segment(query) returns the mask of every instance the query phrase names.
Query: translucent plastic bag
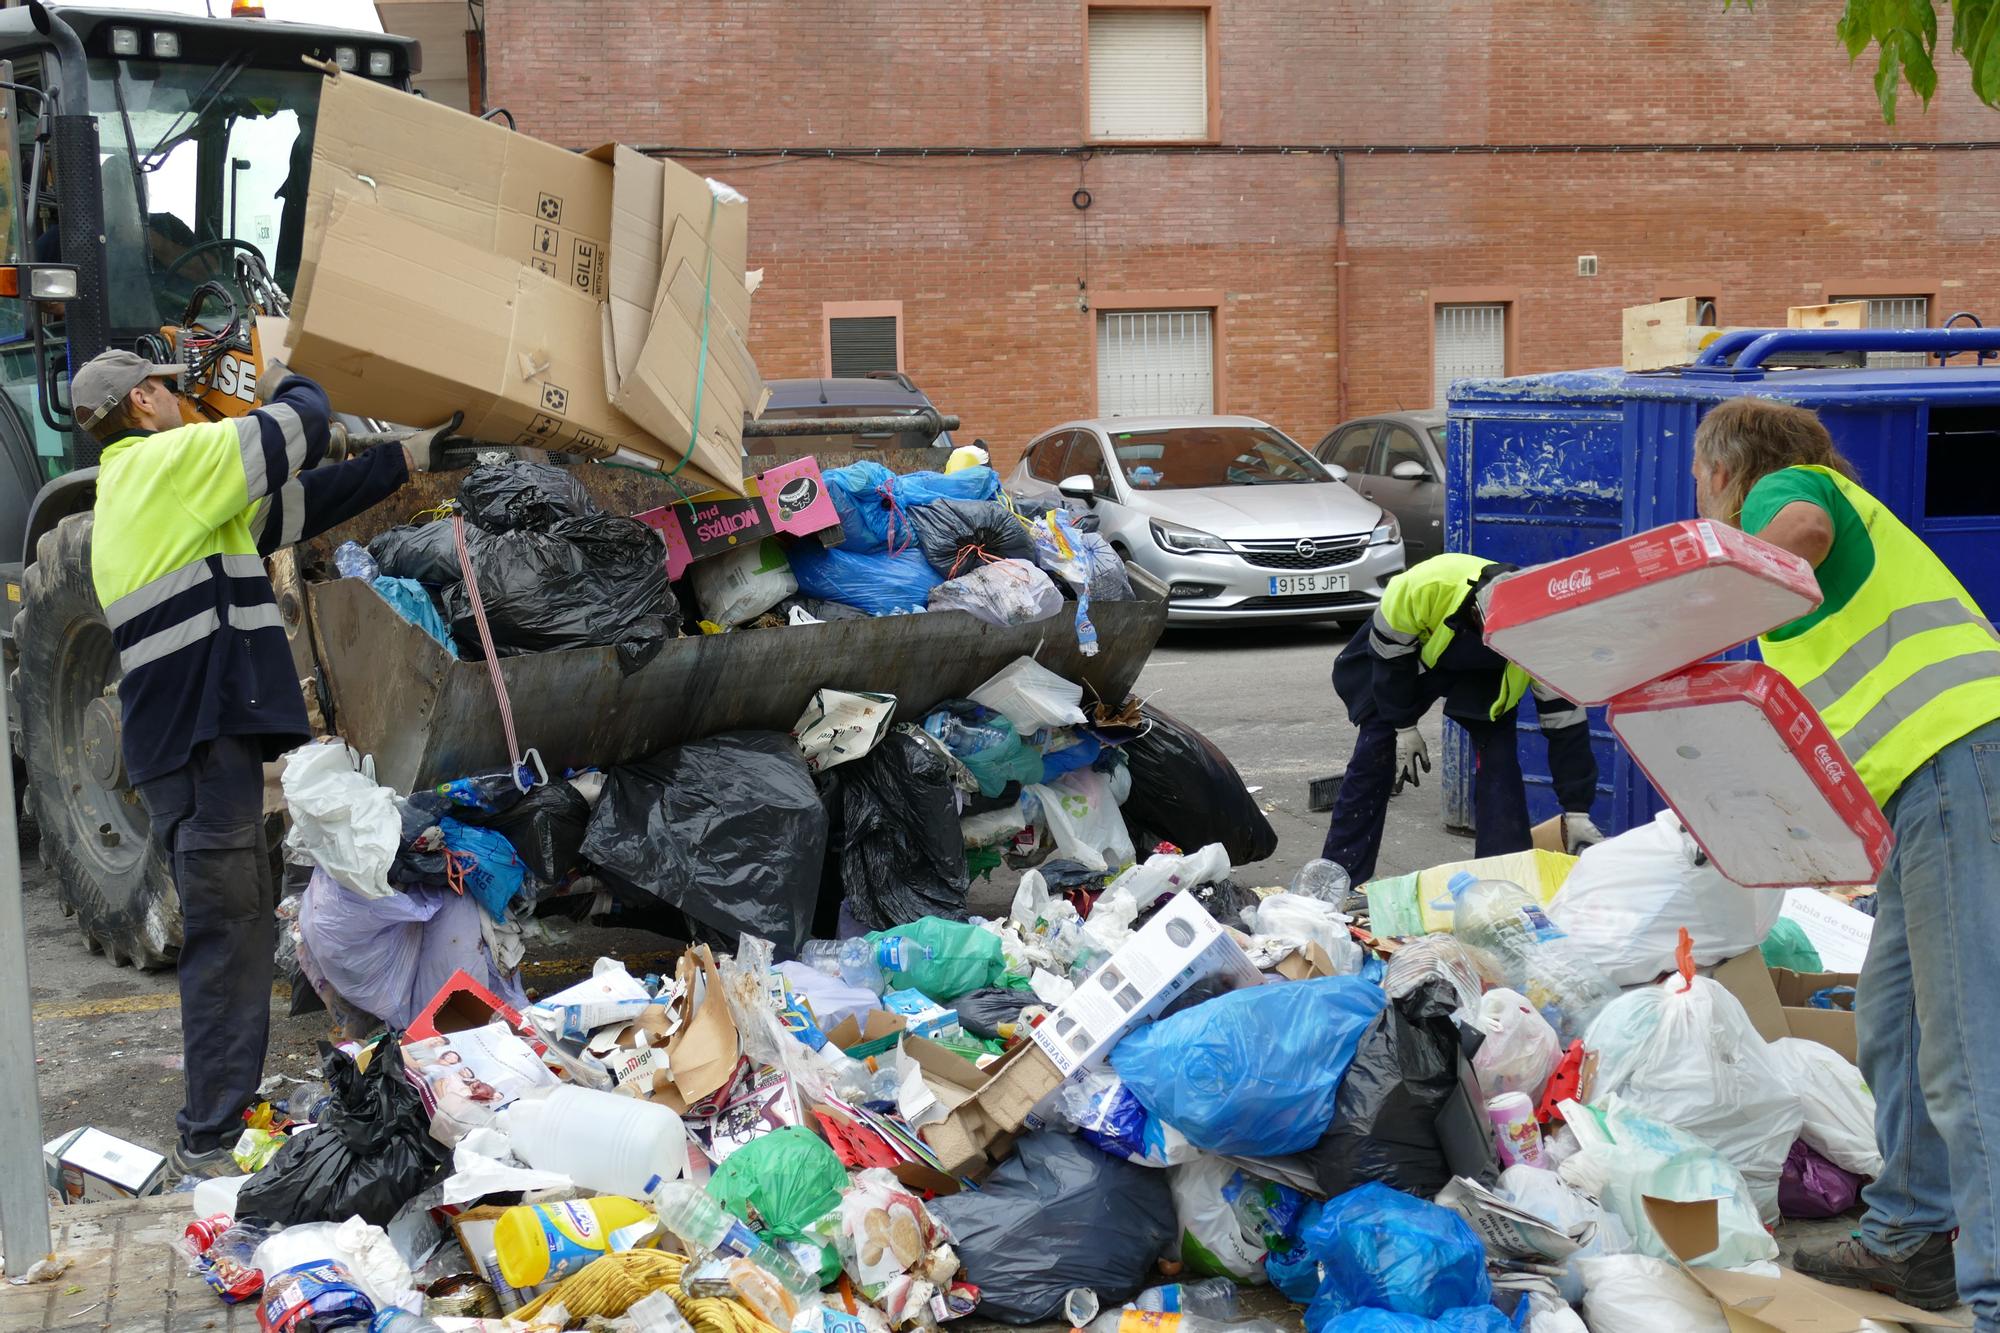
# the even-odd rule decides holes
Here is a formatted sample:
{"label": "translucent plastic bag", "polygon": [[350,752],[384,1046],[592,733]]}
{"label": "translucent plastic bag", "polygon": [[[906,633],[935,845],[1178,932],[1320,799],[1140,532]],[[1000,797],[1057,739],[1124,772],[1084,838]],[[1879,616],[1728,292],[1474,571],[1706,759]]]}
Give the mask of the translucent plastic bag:
{"label": "translucent plastic bag", "polygon": [[739,626],[756,619],[799,588],[780,542],[768,538],[695,563],[690,571],[695,598],[705,619],[727,626]]}
{"label": "translucent plastic bag", "polygon": [[1807,1039],[1785,1038],[1769,1043],[1766,1053],[1799,1098],[1804,1118],[1799,1137],[1833,1164],[1849,1172],[1872,1178],[1881,1174],[1884,1165],[1875,1134],[1875,1099],[1857,1067],[1832,1049]]}
{"label": "translucent plastic bag", "polygon": [[1511,1092],[1522,1092],[1537,1101],[1562,1054],[1556,1032],[1525,997],[1504,987],[1485,993],[1475,1013],[1466,1016],[1470,1024],[1487,1035],[1472,1061],[1483,1091],[1490,1096]]}
{"label": "translucent plastic bag", "polygon": [[302,895],[299,910],[299,933],[326,983],[343,999],[394,1029],[405,1028],[455,972],[464,971],[513,1003],[525,1006],[525,997],[514,980],[495,969],[484,945],[478,902],[446,890],[414,889],[375,899],[352,893],[323,872],[316,870]]}
{"label": "translucent plastic bag", "polygon": [[1682,1202],[1716,1200],[1717,1248],[1690,1261],[1708,1267],[1734,1267],[1778,1257],[1778,1245],[1764,1226],[1758,1204],[1742,1174],[1719,1153],[1676,1128],[1629,1111],[1599,1109],[1565,1101],[1562,1111],[1583,1148],[1560,1166],[1559,1176],[1592,1194],[1617,1215],[1640,1253],[1670,1261],[1676,1258],[1644,1212],[1645,1197]]}
{"label": "translucent plastic bag", "polygon": [[1198,1154],[1194,1161],[1173,1168],[1167,1173],[1181,1229],[1180,1256],[1190,1272],[1200,1276],[1228,1276],[1240,1282],[1262,1283],[1265,1279],[1263,1264],[1267,1252],[1261,1242],[1244,1234],[1224,1192],[1231,1180],[1243,1173],[1232,1164],[1207,1154]]}
{"label": "translucent plastic bag", "polygon": [[1364,964],[1364,952],[1346,928],[1351,919],[1328,902],[1288,892],[1282,892],[1266,896],[1255,910],[1253,928],[1258,935],[1275,937],[1301,944],[1310,942],[1319,945],[1333,962],[1336,974],[1349,975],[1359,972]]}
{"label": "translucent plastic bag", "polygon": [[1492,1290],[1487,1274],[1485,1248],[1465,1220],[1450,1210],[1372,1182],[1330,1201],[1301,1237],[1307,1250],[1316,1256],[1324,1276],[1306,1319],[1309,1328],[1329,1327],[1333,1316],[1362,1307],[1435,1318],[1450,1310],[1491,1304]]}
{"label": "translucent plastic bag", "polygon": [[884,551],[868,552],[844,546],[828,548],[813,539],[792,544],[787,557],[800,592],[807,597],[850,606],[873,616],[926,609],[929,592],[942,581],[917,550],[907,550],[893,554]]}
{"label": "translucent plastic bag", "polygon": [[1674,1262],[1637,1255],[1617,1255],[1584,1260],[1579,1265],[1586,1285],[1582,1311],[1591,1333],[1727,1333],[1730,1326],[1719,1304]]}
{"label": "translucent plastic bag", "polygon": [[970,693],[970,699],[1005,716],[1023,738],[1044,728],[1085,724],[1086,719],[1080,707],[1083,687],[1054,673],[1029,656],[1018,657]]}
{"label": "translucent plastic bag", "polygon": [[928,605],[932,611],[960,609],[987,623],[1002,626],[1022,625],[1047,618],[1060,611],[1065,601],[1047,575],[1030,563],[1011,559],[985,563],[930,590]]}
{"label": "translucent plastic bag", "polygon": [[1355,977],[1336,977],[1231,991],[1139,1029],[1112,1049],[1112,1066],[1148,1111],[1180,1130],[1195,1146],[1224,1155],[1277,1156],[1303,1151],[1318,1141],[1332,1122],[1341,1082],[1365,1031],[1387,1004],[1381,988]]}
{"label": "translucent plastic bag", "polygon": [[1719,1152],[1742,1173],[1767,1224],[1778,1220],[1777,1187],[1786,1157],[1804,1122],[1801,1102],[1738,1001],[1721,984],[1702,976],[1675,976],[1663,983],[1623,994],[1603,1010],[1585,1035],[1586,1047],[1600,1056],[1592,1103],[1607,1109],[1628,1109],[1673,1126]]}
{"label": "translucent plastic bag", "polygon": [[1105,774],[1091,769],[1065,774],[1049,785],[1031,784],[1023,790],[1039,799],[1042,816],[1062,856],[1094,871],[1112,871],[1133,863],[1136,853]]}
{"label": "translucent plastic bag", "polygon": [[361,771],[361,758],[339,739],[330,737],[295,749],[284,756],[281,783],[292,824],[284,842],[299,863],[315,864],[352,892],[369,897],[387,897],[395,891],[387,876],[402,842],[402,819],[393,790],[379,785]]}

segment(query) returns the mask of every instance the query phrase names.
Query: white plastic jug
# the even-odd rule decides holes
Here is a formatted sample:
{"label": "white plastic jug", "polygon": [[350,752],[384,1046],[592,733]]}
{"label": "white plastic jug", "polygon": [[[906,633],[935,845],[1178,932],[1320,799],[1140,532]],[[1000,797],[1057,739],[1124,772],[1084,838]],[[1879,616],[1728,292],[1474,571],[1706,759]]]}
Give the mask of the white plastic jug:
{"label": "white plastic jug", "polygon": [[567,1174],[580,1188],[597,1193],[644,1199],[654,1178],[669,1182],[687,1173],[687,1135],[681,1119],[665,1106],[633,1097],[571,1086],[560,1086],[543,1098],[522,1098],[499,1113],[497,1124],[508,1136],[513,1153],[532,1168]]}

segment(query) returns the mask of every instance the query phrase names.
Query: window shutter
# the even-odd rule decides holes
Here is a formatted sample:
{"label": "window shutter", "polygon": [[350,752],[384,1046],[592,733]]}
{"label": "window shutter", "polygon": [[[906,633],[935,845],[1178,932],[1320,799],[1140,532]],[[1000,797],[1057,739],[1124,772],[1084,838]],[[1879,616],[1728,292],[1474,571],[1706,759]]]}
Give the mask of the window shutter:
{"label": "window shutter", "polygon": [[1205,310],[1100,312],[1098,328],[1098,411],[1101,416],[1204,415],[1214,412],[1212,312]]}
{"label": "window shutter", "polygon": [[835,317],[830,320],[830,369],[833,377],[861,377],[874,372],[892,372],[900,369],[897,359],[897,316]]}
{"label": "window shutter", "polygon": [[1088,18],[1089,44],[1090,136],[1095,139],[1145,141],[1201,140],[1209,137],[1207,71],[1207,12],[1200,9],[1092,9]]}
{"label": "window shutter", "polygon": [[1452,304],[1436,306],[1434,337],[1434,391],[1437,407],[1446,407],[1451,382],[1461,378],[1505,376],[1505,334],[1506,304],[1488,304]]}

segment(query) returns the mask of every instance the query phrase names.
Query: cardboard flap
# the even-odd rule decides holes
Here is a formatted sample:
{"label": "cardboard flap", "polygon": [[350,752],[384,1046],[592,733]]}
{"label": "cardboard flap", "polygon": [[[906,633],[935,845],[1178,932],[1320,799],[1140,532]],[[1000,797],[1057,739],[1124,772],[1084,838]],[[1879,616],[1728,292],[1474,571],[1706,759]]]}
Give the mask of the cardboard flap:
{"label": "cardboard flap", "polygon": [[1716,1249],[1719,1235],[1715,1200],[1679,1202],[1647,1197],[1643,1200],[1645,1215],[1687,1273],[1725,1308],[1732,1329],[1759,1330],[1773,1329],[1785,1333],[1861,1333],[1862,1319],[1968,1328],[1971,1320],[1961,1315],[1923,1312],[1879,1293],[1833,1287],[1784,1268],[1773,1278],[1729,1270],[1695,1266],[1695,1261]]}
{"label": "cardboard flap", "polygon": [[[673,1108],[678,1114],[720,1092],[734,1075],[739,1053],[739,1039],[722,990],[722,983],[710,950],[702,946],[684,952],[678,967],[678,980],[692,1004],[698,976],[702,981],[702,999],[667,1045],[668,1072],[681,1105]],[[670,1102],[656,1081],[655,1099]]]}

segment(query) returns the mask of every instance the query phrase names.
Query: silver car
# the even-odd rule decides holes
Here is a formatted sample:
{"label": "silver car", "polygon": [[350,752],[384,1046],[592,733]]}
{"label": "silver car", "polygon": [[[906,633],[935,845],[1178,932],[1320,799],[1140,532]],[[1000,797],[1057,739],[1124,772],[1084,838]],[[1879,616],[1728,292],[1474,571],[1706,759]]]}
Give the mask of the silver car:
{"label": "silver car", "polygon": [[1101,532],[1117,551],[1170,587],[1169,623],[1352,620],[1370,615],[1387,580],[1405,567],[1401,534],[1393,518],[1357,495],[1280,430],[1253,418],[1238,415],[1103,419],[1067,423],[1038,436],[1008,480],[1009,489],[1028,502],[1055,503],[1098,516]]}

